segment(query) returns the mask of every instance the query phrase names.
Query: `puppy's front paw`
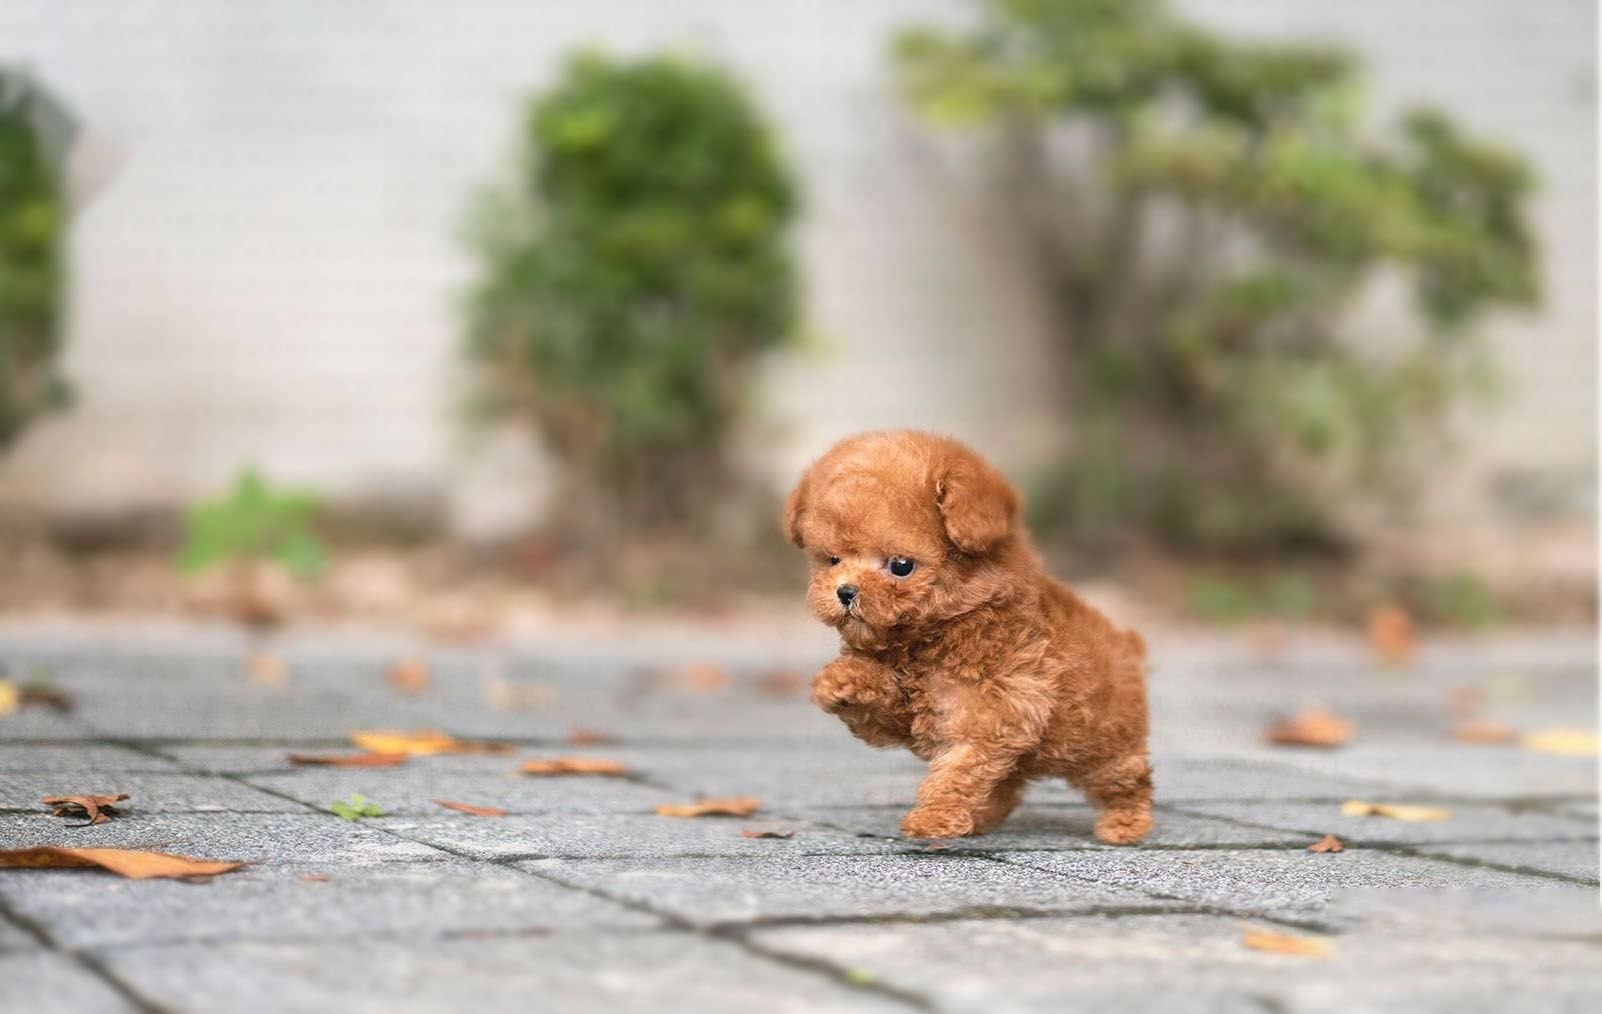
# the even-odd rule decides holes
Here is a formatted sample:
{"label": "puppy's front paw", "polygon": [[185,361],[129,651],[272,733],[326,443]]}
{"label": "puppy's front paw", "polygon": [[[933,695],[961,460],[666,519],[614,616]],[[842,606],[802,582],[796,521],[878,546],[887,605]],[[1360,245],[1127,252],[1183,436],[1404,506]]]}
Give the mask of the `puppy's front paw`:
{"label": "puppy's front paw", "polygon": [[911,838],[949,838],[966,836],[974,833],[974,823],[972,815],[962,810],[921,807],[910,812],[904,819],[901,826],[902,834]]}
{"label": "puppy's front paw", "polygon": [[812,687],[812,700],[817,707],[832,714],[839,714],[851,707],[873,707],[886,703],[886,693],[877,669],[873,664],[854,659],[839,659],[826,666],[814,679]]}

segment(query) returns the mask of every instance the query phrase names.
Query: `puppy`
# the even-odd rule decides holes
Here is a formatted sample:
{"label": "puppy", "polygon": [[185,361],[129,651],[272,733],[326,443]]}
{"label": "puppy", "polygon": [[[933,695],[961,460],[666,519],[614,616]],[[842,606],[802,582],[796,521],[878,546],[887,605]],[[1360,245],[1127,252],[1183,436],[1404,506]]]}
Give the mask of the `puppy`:
{"label": "puppy", "polygon": [[1138,634],[1118,628],[1045,572],[1019,521],[1019,498],[999,473],[970,449],[950,438],[912,431],[865,433],[840,442],[810,467],[788,499],[783,523],[787,537],[810,556],[809,609],[840,634],[842,653],[813,678],[812,700],[873,747],[905,746],[930,765],[902,830],[910,838],[944,838],[986,833],[1006,820],[1031,779],[1062,776],[1100,811],[1094,833],[1103,843],[1132,844],[1149,831],[1152,781],[1148,757],[1144,643]]}

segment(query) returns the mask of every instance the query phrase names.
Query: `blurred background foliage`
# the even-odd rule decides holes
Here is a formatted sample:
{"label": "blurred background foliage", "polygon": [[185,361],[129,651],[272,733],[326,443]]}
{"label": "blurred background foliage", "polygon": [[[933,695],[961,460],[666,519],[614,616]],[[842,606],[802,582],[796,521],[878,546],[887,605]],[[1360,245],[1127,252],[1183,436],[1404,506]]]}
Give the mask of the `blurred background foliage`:
{"label": "blurred background foliage", "polygon": [[62,339],[61,312],[65,260],[63,248],[64,203],[59,168],[48,158],[33,115],[34,96],[26,79],[0,72],[0,451],[13,442],[34,417],[64,404],[68,390],[56,367]]}
{"label": "blurred background foliage", "polygon": [[[1157,537],[1173,548],[1239,553],[1339,547],[1345,538],[1340,512],[1365,498],[1404,490],[1423,448],[1438,449],[1448,412],[1463,396],[1488,390],[1489,366],[1472,326],[1496,306],[1530,306],[1538,300],[1536,249],[1526,218],[1532,175],[1517,153],[1465,133],[1441,112],[1413,110],[1394,131],[1371,137],[1361,119],[1362,76],[1351,55],[1336,48],[1235,41],[1179,20],[1161,0],[984,0],[980,26],[969,32],[909,28],[895,42],[895,64],[908,100],[937,125],[983,129],[998,153],[1016,209],[1058,304],[1075,450],[1061,470],[1042,477],[1034,501],[1034,522],[1083,546],[1109,548],[1131,533]],[[1359,312],[1384,276],[1397,276],[1410,291],[1414,329],[1365,334]]]}
{"label": "blurred background foliage", "polygon": [[483,278],[471,296],[466,352],[475,368],[477,407],[493,417],[530,418],[563,472],[552,523],[569,532],[600,532],[586,540],[593,546],[616,534],[619,526],[693,525],[731,481],[725,452],[731,431],[750,405],[752,373],[764,353],[784,345],[795,331],[799,279],[788,236],[798,208],[797,188],[770,132],[739,83],[717,67],[669,54],[622,61],[589,52],[571,60],[556,87],[531,101],[522,125],[520,177],[511,187],[487,194],[475,211],[473,239],[483,262]]}

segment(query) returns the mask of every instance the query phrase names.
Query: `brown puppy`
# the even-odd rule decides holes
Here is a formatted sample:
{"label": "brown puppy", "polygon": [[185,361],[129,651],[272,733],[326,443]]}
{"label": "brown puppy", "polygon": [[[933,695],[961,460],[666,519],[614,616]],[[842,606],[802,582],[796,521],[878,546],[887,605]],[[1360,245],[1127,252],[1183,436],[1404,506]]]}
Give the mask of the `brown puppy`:
{"label": "brown puppy", "polygon": [[788,500],[784,522],[787,537],[812,557],[809,605],[816,617],[839,631],[843,652],[813,679],[813,701],[841,718],[857,737],[874,746],[906,746],[931,766],[901,830],[910,837],[941,838],[983,833],[997,827],[1017,805],[1028,780],[1057,775],[1080,789],[1101,812],[1094,832],[1104,843],[1132,844],[1149,831],[1152,784],[1147,749],[1144,641],[1134,632],[1122,630],[1045,573],[1019,522],[1019,498],[997,471],[957,440],[916,431],[859,434],[836,445],[808,470]]}

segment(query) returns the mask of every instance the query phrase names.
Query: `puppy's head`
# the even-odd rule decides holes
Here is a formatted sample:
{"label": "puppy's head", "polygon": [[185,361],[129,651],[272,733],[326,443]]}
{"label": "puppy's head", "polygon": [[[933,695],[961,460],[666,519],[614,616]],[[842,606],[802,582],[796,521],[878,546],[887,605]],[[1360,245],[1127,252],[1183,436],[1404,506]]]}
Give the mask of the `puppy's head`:
{"label": "puppy's head", "polygon": [[812,569],[807,602],[818,619],[838,629],[847,644],[866,649],[884,647],[1007,594],[1007,568],[1021,544],[1017,495],[998,472],[967,447],[949,438],[909,431],[861,434],[838,443],[807,471],[787,501],[784,520],[786,536],[809,554]]}

